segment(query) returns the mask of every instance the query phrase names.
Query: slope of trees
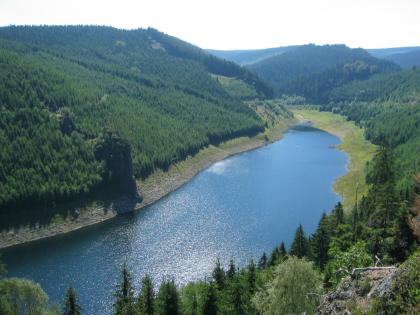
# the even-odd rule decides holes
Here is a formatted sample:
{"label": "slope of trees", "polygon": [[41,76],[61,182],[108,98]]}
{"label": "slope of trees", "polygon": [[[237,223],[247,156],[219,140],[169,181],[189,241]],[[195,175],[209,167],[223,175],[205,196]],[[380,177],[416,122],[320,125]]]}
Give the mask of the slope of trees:
{"label": "slope of trees", "polygon": [[399,72],[374,76],[370,79],[362,82],[354,82],[332,90],[328,95],[329,103],[321,107],[324,110],[329,110],[343,115],[354,121],[359,125],[365,128],[366,138],[376,144],[390,146],[394,151],[396,167],[395,173],[402,190],[406,190],[413,178],[412,174],[420,172],[420,94],[420,70],[407,70]]}
{"label": "slope of trees", "polygon": [[111,133],[118,136],[128,147],[123,150],[123,146],[110,146],[114,149],[130,153],[132,161],[132,172],[136,178],[146,177],[157,168],[167,169],[172,163],[198,151],[202,147],[241,135],[252,135],[264,129],[264,124],[253,111],[236,98],[230,96],[220,84],[210,76],[209,72],[232,76],[251,84],[260,97],[270,92],[266,85],[250,72],[238,66],[207,55],[198,48],[152,29],[127,31],[106,27],[69,26],[55,27],[28,27],[0,27],[0,147],[0,207],[2,215],[15,208],[51,205],[80,196],[88,195],[102,187],[112,176],[109,161],[95,151],[104,135]]}
{"label": "slope of trees", "polygon": [[294,94],[304,96],[312,102],[319,103],[325,101],[325,94],[331,89],[351,81],[368,79],[372,74],[399,70],[399,66],[389,61],[383,60],[373,57],[366,51],[362,49],[351,49],[343,45],[327,45],[323,46],[309,45],[303,45],[279,55],[268,58],[256,63],[246,66],[259,75],[273,86],[276,95],[288,94],[292,95]]}

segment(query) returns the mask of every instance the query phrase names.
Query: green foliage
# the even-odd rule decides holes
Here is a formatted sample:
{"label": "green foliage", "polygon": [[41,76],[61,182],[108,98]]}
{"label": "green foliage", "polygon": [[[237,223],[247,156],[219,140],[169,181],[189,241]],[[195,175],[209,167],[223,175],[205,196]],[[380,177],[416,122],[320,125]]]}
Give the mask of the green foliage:
{"label": "green foliage", "polygon": [[302,259],[292,257],[276,267],[273,279],[260,291],[254,296],[253,301],[259,314],[299,314],[306,313],[313,314],[320,301],[320,296],[322,292],[322,283],[320,275],[314,269],[312,263]]}
{"label": "green foliage", "polygon": [[179,296],[177,288],[173,280],[165,280],[160,285],[156,300],[156,315],[179,315]]}
{"label": "green foliage", "polygon": [[11,278],[0,280],[0,314],[11,315],[37,315],[60,314],[54,309],[48,305],[48,297],[39,285],[27,279]]}
{"label": "green foliage", "polygon": [[118,315],[127,315],[134,314],[134,288],[132,282],[131,276],[126,265],[124,265],[121,272],[121,283],[117,284],[117,289],[114,295],[115,295],[116,301],[114,302],[115,314]]}
{"label": "green foliage", "polygon": [[310,250],[309,241],[303,229],[302,225],[299,225],[299,226],[296,231],[295,234],[289,253],[291,256],[295,256],[299,258],[306,257],[310,257]]}
{"label": "green foliage", "polygon": [[325,278],[327,284],[335,286],[339,283],[342,278],[352,271],[353,268],[364,267],[372,266],[373,262],[372,256],[368,253],[365,242],[360,241],[351,246],[347,251],[342,251],[341,249],[334,246],[331,246],[328,253],[332,258],[328,263],[326,267]]}
{"label": "green foliage", "polygon": [[380,298],[375,305],[374,311],[379,314],[418,314],[420,303],[420,252],[416,251],[400,268],[401,272],[392,282],[390,295]]}
{"label": "green foliage", "polygon": [[139,315],[153,315],[155,312],[155,296],[152,279],[147,275],[142,279],[142,283],[141,290],[137,299],[137,310]]}
{"label": "green foliage", "polygon": [[63,315],[80,315],[81,313],[81,308],[79,304],[77,302],[77,298],[76,291],[71,286],[67,291],[65,300],[64,307]]}
{"label": "green foliage", "polygon": [[219,290],[223,290],[225,288],[226,276],[225,272],[222,266],[221,265],[220,260],[221,259],[217,258],[215,266],[212,273],[213,280],[214,280]]}
{"label": "green foliage", "polygon": [[329,259],[328,252],[331,236],[332,232],[331,221],[328,216],[324,213],[321,218],[319,223],[317,229],[312,236],[310,243],[312,247],[313,258],[316,266],[323,270],[325,266]]}
{"label": "green foliage", "polygon": [[215,284],[211,283],[207,285],[207,289],[205,293],[204,298],[203,315],[214,315],[218,314],[218,310],[216,292]]}

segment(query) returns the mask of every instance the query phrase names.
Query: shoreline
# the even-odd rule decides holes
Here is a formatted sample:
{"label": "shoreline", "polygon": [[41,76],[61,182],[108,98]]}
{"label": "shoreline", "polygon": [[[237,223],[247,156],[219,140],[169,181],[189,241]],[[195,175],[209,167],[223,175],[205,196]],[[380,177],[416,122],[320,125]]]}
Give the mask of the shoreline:
{"label": "shoreline", "polygon": [[342,202],[345,212],[349,213],[352,209],[356,201],[356,189],[358,199],[367,194],[368,186],[365,181],[365,174],[364,174],[366,163],[372,159],[376,146],[364,138],[364,130],[356,125],[352,122],[346,120],[343,116],[329,112],[321,112],[311,109],[302,109],[294,107],[290,109],[294,114],[296,118],[300,121],[306,120],[311,122],[313,126],[336,136],[341,140],[341,143],[335,148],[345,153],[348,157],[348,162],[346,166],[346,173],[335,180],[333,184],[333,189],[336,194],[342,197]]}
{"label": "shoreline", "polygon": [[172,165],[167,172],[160,170],[156,171],[143,181],[137,180],[137,190],[143,198],[142,202],[138,203],[127,197],[122,197],[114,200],[106,205],[93,202],[86,207],[81,208],[79,216],[75,219],[70,216],[63,218],[59,216],[53,218],[50,224],[44,226],[34,225],[36,226],[25,225],[18,228],[12,228],[0,231],[0,250],[14,247],[33,242],[39,241],[74,232],[109,221],[114,218],[120,213],[129,212],[135,212],[158,201],[187,183],[199,173],[215,163],[235,155],[260,148],[281,139],[285,131],[297,121],[288,120],[251,138],[247,137],[234,138],[216,146],[211,145],[202,149],[195,155]]}

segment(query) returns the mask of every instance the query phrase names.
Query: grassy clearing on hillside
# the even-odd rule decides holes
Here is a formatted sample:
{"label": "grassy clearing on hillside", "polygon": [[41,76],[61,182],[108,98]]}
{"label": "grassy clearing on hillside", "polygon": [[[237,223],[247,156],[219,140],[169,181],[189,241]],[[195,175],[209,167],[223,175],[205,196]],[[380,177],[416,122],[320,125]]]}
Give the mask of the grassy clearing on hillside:
{"label": "grassy clearing on hillside", "polygon": [[233,97],[237,97],[242,99],[246,99],[257,98],[258,94],[255,88],[241,80],[240,79],[228,77],[220,75],[214,75],[213,73],[212,77],[218,80],[218,81],[227,92],[227,93]]}
{"label": "grassy clearing on hillside", "polygon": [[339,137],[342,141],[338,148],[349,155],[348,173],[337,180],[334,184],[334,190],[343,197],[344,208],[348,211],[354,206],[356,198],[356,188],[358,185],[358,198],[366,194],[368,190],[368,186],[365,182],[365,166],[368,161],[372,159],[376,146],[371,143],[364,138],[364,131],[352,122],[348,121],[342,116],[326,112],[320,112],[316,110],[308,109],[295,109],[292,110],[296,118],[303,120],[310,120],[315,127],[326,131]]}

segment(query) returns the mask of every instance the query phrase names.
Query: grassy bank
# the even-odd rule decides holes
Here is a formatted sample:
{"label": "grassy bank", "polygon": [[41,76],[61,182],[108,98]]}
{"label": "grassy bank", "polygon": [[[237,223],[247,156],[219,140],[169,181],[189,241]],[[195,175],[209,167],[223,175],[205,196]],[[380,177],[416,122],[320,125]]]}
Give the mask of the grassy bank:
{"label": "grassy bank", "polygon": [[348,211],[354,206],[356,198],[356,187],[358,187],[358,196],[359,198],[367,193],[368,187],[365,181],[365,165],[372,157],[375,150],[375,146],[364,138],[364,131],[352,122],[348,121],[342,116],[327,112],[320,112],[316,110],[306,109],[293,109],[294,116],[300,120],[310,120],[314,126],[337,136],[341,139],[341,144],[337,147],[349,155],[348,173],[337,180],[334,185],[334,189],[338,194],[342,196],[345,209]]}

